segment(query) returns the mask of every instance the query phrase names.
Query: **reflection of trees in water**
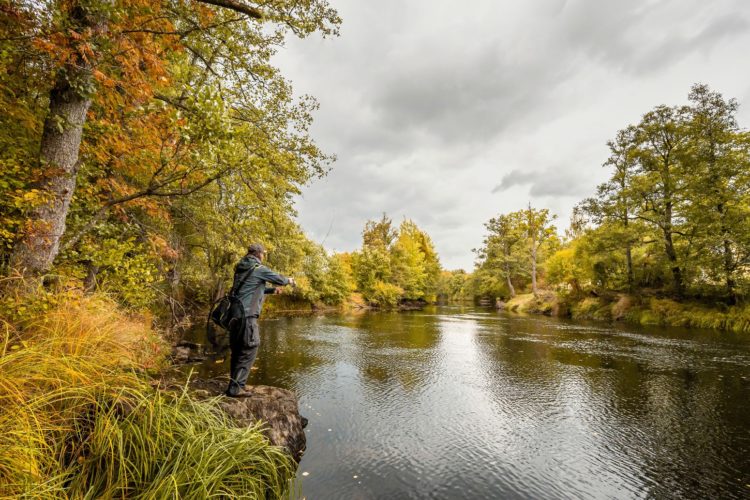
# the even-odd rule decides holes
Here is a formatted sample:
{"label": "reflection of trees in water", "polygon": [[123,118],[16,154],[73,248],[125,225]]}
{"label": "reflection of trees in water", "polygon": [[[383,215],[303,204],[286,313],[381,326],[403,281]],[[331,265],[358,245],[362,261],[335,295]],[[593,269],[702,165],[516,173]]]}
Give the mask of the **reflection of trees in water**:
{"label": "reflection of trees in water", "polygon": [[424,388],[425,378],[429,375],[429,371],[419,367],[431,366],[435,347],[439,340],[440,333],[435,317],[417,313],[391,313],[381,312],[339,318],[337,323],[357,330],[359,334],[354,337],[354,350],[351,360],[358,368],[365,385],[364,389],[380,398],[383,391],[393,390],[394,383],[407,392],[415,392]]}
{"label": "reflection of trees in water", "polygon": [[627,479],[628,486],[641,485],[640,493],[659,498],[678,497],[709,498],[721,491],[744,492],[750,476],[750,457],[744,444],[750,440],[748,421],[750,396],[750,387],[741,377],[750,375],[748,368],[713,362],[714,351],[693,346],[686,348],[679,343],[650,345],[630,336],[607,335],[603,332],[567,326],[563,330],[552,320],[512,318],[502,323],[502,334],[478,336],[484,364],[493,373],[495,400],[520,406],[519,413],[531,412],[542,418],[546,410],[535,397],[558,393],[554,401],[587,431],[582,447],[590,451],[592,460],[615,476]]}
{"label": "reflection of trees in water", "polygon": [[[666,373],[659,370],[642,370],[640,380],[635,381],[641,389],[626,412],[620,409],[618,423],[640,437],[641,443],[635,450],[651,477],[659,479],[659,484],[651,490],[655,497],[696,497],[709,498],[733,483],[741,489],[750,477],[750,459],[739,443],[748,439],[747,412],[737,413],[737,401],[748,401],[750,391],[737,386],[736,382],[741,380],[738,375],[712,369],[699,371],[687,366]],[[737,471],[744,471],[745,481],[739,485]],[[622,450],[628,450],[627,443],[620,440]]]}

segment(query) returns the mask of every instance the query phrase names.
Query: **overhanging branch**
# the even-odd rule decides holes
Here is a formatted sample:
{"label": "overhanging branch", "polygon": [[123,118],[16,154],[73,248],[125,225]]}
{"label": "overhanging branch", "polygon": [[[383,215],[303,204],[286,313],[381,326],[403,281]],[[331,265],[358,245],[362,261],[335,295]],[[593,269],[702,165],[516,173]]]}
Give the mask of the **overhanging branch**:
{"label": "overhanging branch", "polygon": [[261,11],[254,7],[249,6],[237,0],[196,0],[199,2],[229,9],[247,15],[252,18],[257,19],[262,19],[263,15]]}

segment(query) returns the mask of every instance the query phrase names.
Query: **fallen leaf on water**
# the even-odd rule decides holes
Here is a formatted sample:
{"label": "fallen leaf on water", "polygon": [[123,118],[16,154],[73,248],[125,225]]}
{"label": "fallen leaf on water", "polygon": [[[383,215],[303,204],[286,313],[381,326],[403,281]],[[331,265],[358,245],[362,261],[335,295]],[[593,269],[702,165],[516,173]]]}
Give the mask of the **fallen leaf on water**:
{"label": "fallen leaf on water", "polygon": [[308,476],[309,474],[309,472],[306,472],[306,471],[301,474],[304,476]]}

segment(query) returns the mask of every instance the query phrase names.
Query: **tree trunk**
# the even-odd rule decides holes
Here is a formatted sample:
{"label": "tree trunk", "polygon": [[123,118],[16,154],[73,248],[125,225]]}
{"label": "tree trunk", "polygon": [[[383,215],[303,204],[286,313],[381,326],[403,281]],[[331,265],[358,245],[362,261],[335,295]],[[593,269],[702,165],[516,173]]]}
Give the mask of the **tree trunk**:
{"label": "tree trunk", "polygon": [[720,230],[723,237],[722,245],[723,249],[723,269],[725,277],[725,287],[730,305],[736,303],[736,296],[734,276],[734,268],[733,264],[734,258],[732,250],[731,241],[727,237],[728,231],[726,221],[726,211],[723,203],[719,203],[716,208],[720,218],[721,222]]}
{"label": "tree trunk", "polygon": [[725,284],[729,302],[732,305],[737,302],[737,296],[735,288],[736,283],[733,278],[734,273],[733,264],[733,255],[730,241],[725,238],[723,242],[724,257]]}
{"label": "tree trunk", "polygon": [[513,298],[516,296],[516,292],[511,280],[511,271],[509,261],[511,257],[511,249],[509,244],[506,240],[503,247],[503,251],[505,259],[505,265],[504,263],[507,284],[511,298]]}
{"label": "tree trunk", "polygon": [[510,273],[508,272],[507,271],[506,276],[507,284],[511,298],[513,298],[516,296],[516,292],[511,280]]}
{"label": "tree trunk", "polygon": [[[628,293],[632,293],[634,288],[634,276],[632,260],[632,244],[629,229],[629,222],[630,216],[627,208],[624,208],[622,215],[622,221],[625,231],[626,243],[626,254],[627,276]],[[625,187],[623,182],[622,188],[624,191]]]}
{"label": "tree trunk", "polygon": [[86,262],[87,271],[87,275],[83,284],[85,293],[92,293],[96,290],[97,286],[97,277],[100,267],[95,265],[90,261]]}
{"label": "tree trunk", "polygon": [[671,184],[668,170],[665,166],[665,173],[663,174],[665,194],[665,206],[663,226],[663,231],[665,242],[665,253],[670,263],[673,280],[673,285],[675,293],[678,298],[682,298],[683,294],[683,280],[681,270],[679,266],[676,252],[673,240],[673,210]]}
{"label": "tree trunk", "polygon": [[[83,128],[91,101],[90,90],[93,86],[92,63],[78,54],[57,73],[55,84],[50,93],[49,109],[44,123],[39,156],[43,177],[38,186],[46,195],[45,201],[33,209],[29,215],[32,224],[22,240],[15,246],[11,261],[12,270],[26,276],[39,276],[50,268],[59,250],[60,240],[65,231],[66,218],[76,183],[79,152]],[[69,13],[73,26],[82,31],[91,30],[100,33],[107,28],[102,17],[87,12],[81,5],[73,5]]]}
{"label": "tree trunk", "polygon": [[537,247],[536,242],[532,239],[531,261],[532,269],[531,277],[532,279],[532,292],[535,297],[538,293],[537,286]]}
{"label": "tree trunk", "polygon": [[628,291],[632,292],[634,288],[634,276],[632,260],[632,249],[629,241],[626,245],[626,251],[627,273],[627,277]]}
{"label": "tree trunk", "polygon": [[671,231],[665,231],[665,252],[671,265],[671,270],[673,278],[673,284],[676,295],[680,298],[683,296],[683,282],[681,270],[677,262],[677,256],[672,239],[672,235]]}

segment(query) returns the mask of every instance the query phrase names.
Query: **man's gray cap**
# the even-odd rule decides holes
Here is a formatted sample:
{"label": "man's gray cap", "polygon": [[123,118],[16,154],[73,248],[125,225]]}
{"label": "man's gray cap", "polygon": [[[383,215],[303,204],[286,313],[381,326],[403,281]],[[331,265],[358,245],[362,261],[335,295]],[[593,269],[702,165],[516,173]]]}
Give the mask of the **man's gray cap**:
{"label": "man's gray cap", "polygon": [[261,244],[257,243],[252,243],[248,248],[248,253],[253,255],[258,256],[262,253],[265,253],[265,249]]}

